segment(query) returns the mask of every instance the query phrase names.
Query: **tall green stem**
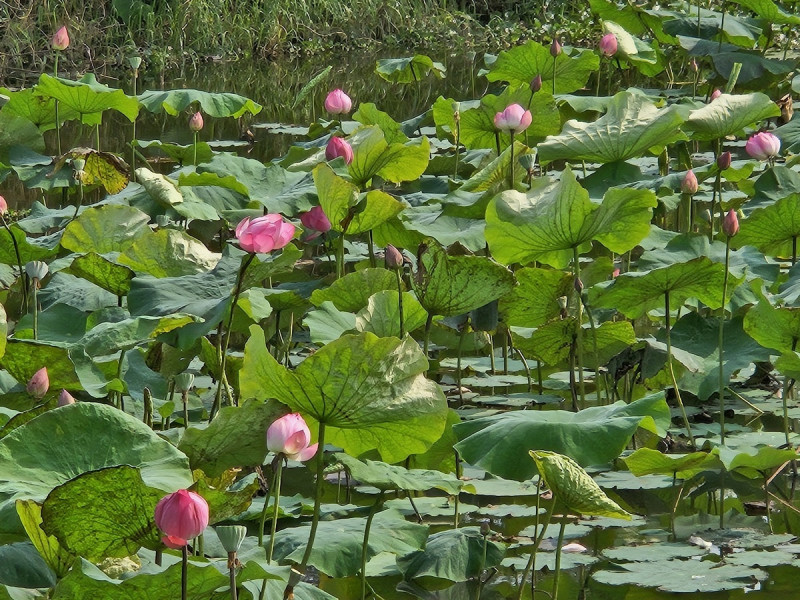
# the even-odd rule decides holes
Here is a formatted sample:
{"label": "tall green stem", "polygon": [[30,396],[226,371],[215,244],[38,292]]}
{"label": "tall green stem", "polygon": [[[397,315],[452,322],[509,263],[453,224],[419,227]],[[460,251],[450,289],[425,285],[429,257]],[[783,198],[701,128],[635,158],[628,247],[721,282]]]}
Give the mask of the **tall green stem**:
{"label": "tall green stem", "polygon": [[726,298],[727,290],[729,260],[730,254],[730,236],[726,236],[725,272],[724,272],[722,292],[722,309],[720,317],[718,336],[719,360],[718,368],[719,382],[720,426],[721,445],[725,445],[725,419],[724,396],[725,385],[724,380],[723,357],[723,346]]}
{"label": "tall green stem", "polygon": [[337,241],[336,252],[336,273],[337,279],[343,278],[344,274],[344,233],[343,231]]}
{"label": "tall green stem", "polygon": [[13,245],[14,250],[20,275],[19,275],[23,282],[22,289],[24,310],[28,310],[28,293],[25,281],[26,274],[22,264],[20,251],[19,248],[18,243],[4,216],[0,214],[0,221],[3,227],[8,233]]}
{"label": "tall green stem", "polygon": [[385,491],[382,489],[375,503],[371,509],[366,522],[362,548],[360,573],[361,583],[361,600],[366,600],[366,589],[367,585],[366,578],[366,568],[369,537],[370,531],[373,519],[383,502]]}
{"label": "tall green stem", "polygon": [[[583,356],[583,332],[582,328],[583,308],[583,304],[580,291],[575,290],[578,297],[577,316],[576,340],[577,352],[577,365],[579,384],[580,407],[582,410],[585,406],[585,396],[583,367],[584,363]],[[573,249],[573,260],[574,280],[580,287],[580,269],[578,249],[576,245]]]}
{"label": "tall green stem", "polygon": [[181,581],[181,600],[187,600],[187,590],[188,568],[188,544],[184,544],[182,548],[182,558]]}
{"label": "tall green stem", "polygon": [[194,139],[193,148],[193,165],[197,166],[197,152],[198,136],[198,132],[195,131],[193,135]]}
{"label": "tall green stem", "polygon": [[510,180],[509,189],[514,189],[514,164],[515,160],[514,155],[514,139],[515,135],[512,130],[510,133]]}
{"label": "tall green stem", "polygon": [[[517,596],[517,600],[521,600],[524,588],[525,581],[527,580],[528,576],[535,565],[535,561],[538,549],[550,522],[552,510],[547,512],[545,521],[541,530],[539,530],[540,521],[541,495],[542,481],[540,476],[537,486],[536,517],[535,515],[535,538],[533,547],[530,558],[523,572]],[[533,579],[532,581],[532,599],[533,597]]]}
{"label": "tall green stem", "polygon": [[398,290],[398,312],[399,316],[400,338],[402,339],[405,334],[404,322],[403,305],[403,289],[402,282],[401,273],[400,269],[395,269],[396,279]]}
{"label": "tall green stem", "polygon": [[236,572],[236,560],[237,552],[228,552],[229,582],[231,594],[231,600],[237,600]]}
{"label": "tall green stem", "polygon": [[33,289],[33,339],[36,340],[38,339],[38,300],[37,296],[38,294],[38,279],[34,279],[32,287]]}
{"label": "tall green stem", "polygon": [[315,501],[311,526],[307,545],[299,567],[300,572],[304,572],[308,563],[312,551],[320,516],[321,499],[323,491],[324,473],[324,445],[325,423],[320,421],[319,428],[319,435],[318,439],[319,449],[317,460],[316,484]]}
{"label": "tall green stem", "polygon": [[561,521],[557,543],[555,561],[554,582],[552,596],[554,600],[558,599],[559,582],[561,566],[561,556],[562,554],[561,549],[563,545],[563,541],[567,522],[566,515],[564,515]]}
{"label": "tall green stem", "polygon": [[428,358],[428,351],[430,330],[433,318],[433,314],[429,312],[426,321],[424,332],[424,340],[423,349],[425,357]]}
{"label": "tall green stem", "polygon": [[672,362],[672,352],[670,328],[670,314],[669,289],[665,293],[665,313],[666,333],[667,355],[668,369],[673,385],[674,392],[681,411],[683,420],[689,437],[692,450],[696,449],[695,442],[692,433],[690,424],[680,393],[679,387],[676,379]]}
{"label": "tall green stem", "polygon": [[[277,464],[273,478],[272,487],[270,491],[274,493],[274,498],[275,502],[270,534],[270,542],[267,554],[267,563],[271,563],[274,547],[274,541],[276,533],[277,522],[279,515],[279,503],[281,482],[282,470],[284,460],[283,456],[279,454],[276,459]],[[262,512],[259,529],[258,545],[263,547],[263,537],[268,506],[268,503],[265,499],[265,504]]]}
{"label": "tall green stem", "polygon": [[[54,102],[54,108],[55,118],[56,132],[57,150],[59,157],[62,153],[61,139],[60,132],[59,105],[57,98]],[[59,52],[57,51],[55,55],[54,68],[54,77],[58,79],[58,72]]]}

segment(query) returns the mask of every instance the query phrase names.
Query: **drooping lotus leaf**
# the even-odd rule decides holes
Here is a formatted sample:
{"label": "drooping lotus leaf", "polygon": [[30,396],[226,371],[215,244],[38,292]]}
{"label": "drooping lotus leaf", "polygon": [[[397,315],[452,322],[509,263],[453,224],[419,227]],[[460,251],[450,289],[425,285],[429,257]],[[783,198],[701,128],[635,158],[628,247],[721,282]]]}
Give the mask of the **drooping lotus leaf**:
{"label": "drooping lotus leaf", "polygon": [[735,449],[724,446],[718,447],[720,460],[728,470],[752,479],[763,479],[771,475],[775,470],[789,462],[796,460],[800,457],[793,449],[781,449],[765,445],[757,448],[751,447],[739,447]]}
{"label": "drooping lotus leaf", "polygon": [[[384,290],[372,295],[369,299],[366,307],[360,310],[356,316],[356,330],[361,331],[368,331],[380,337],[400,337],[400,310],[397,290]],[[425,310],[411,293],[403,292],[402,309],[404,320],[404,332],[412,332],[424,325],[428,315]]]}
{"label": "drooping lotus leaf", "polygon": [[552,492],[556,501],[562,503],[571,511],[582,515],[610,517],[631,520],[631,515],[607,496],[599,486],[583,468],[570,457],[553,452],[531,450],[530,455],[534,460],[537,470],[547,486]]}
{"label": "drooping lotus leaf", "polygon": [[346,333],[354,332],[356,326],[356,316],[351,312],[345,312],[336,308],[332,302],[328,300],[321,303],[318,308],[309,312],[302,323],[310,330],[311,341],[317,344],[327,344],[337,339]]}
{"label": "drooping lotus leaf", "polygon": [[637,477],[652,474],[669,474],[681,479],[689,479],[699,472],[720,467],[720,463],[717,449],[707,452],[695,452],[685,455],[670,455],[648,448],[639,448],[632,454],[622,459],[630,471]]}
{"label": "drooping lotus leaf", "polygon": [[129,268],[115,263],[94,252],[77,257],[70,266],[69,272],[106,290],[117,296],[126,296],[130,289],[130,282],[134,276],[134,272]]}
{"label": "drooping lotus leaf", "polygon": [[173,277],[194,274],[211,270],[220,261],[220,254],[209,251],[203,243],[183,231],[173,229],[160,229],[155,232],[147,231],[136,239],[133,244],[120,254],[118,261],[138,272],[143,272],[156,277]]}
{"label": "drooping lotus leaf", "polygon": [[116,110],[125,116],[131,122],[135,120],[139,112],[139,102],[136,98],[128,96],[120,89],[114,89],[99,83],[94,74],[88,73],[77,81],[53,77],[43,72],[34,90],[36,95],[50,97],[79,114],[82,123],[91,125],[95,125],[101,122],[103,111],[111,109]]}
{"label": "drooping lotus leaf", "polygon": [[414,279],[414,288],[420,303],[430,315],[453,316],[463,314],[492,302],[509,292],[515,285],[514,276],[508,269],[486,257],[471,255],[457,255],[458,248],[454,245],[448,251],[431,238],[427,238],[418,251],[418,269]]}
{"label": "drooping lotus leaf", "polygon": [[800,341],[800,308],[794,307],[776,307],[764,296],[759,283],[754,282],[752,288],[759,298],[759,302],[748,311],[744,319],[744,330],[762,346],[786,353],[796,350]]}
{"label": "drooping lotus leaf", "polygon": [[456,582],[465,581],[480,575],[482,569],[496,567],[505,555],[505,545],[491,540],[486,540],[478,527],[463,527],[456,529],[450,529],[434,534],[429,537],[424,549],[398,558],[397,565],[406,580],[427,576]]}
{"label": "drooping lotus leaf", "polygon": [[377,125],[384,133],[386,141],[391,144],[397,142],[406,143],[409,139],[403,130],[403,125],[395,121],[389,114],[378,109],[374,103],[360,103],[358,109],[353,115],[354,120],[364,125]]}
{"label": "drooping lotus leaf", "polygon": [[194,316],[177,313],[160,316],[149,316],[145,315],[124,319],[117,321],[100,323],[91,328],[75,345],[84,349],[88,355],[94,357],[107,355],[122,350],[129,350],[164,333],[167,333],[183,326],[198,321]]}
{"label": "drooping lotus leaf", "polygon": [[230,117],[237,118],[248,112],[254,115],[261,111],[262,106],[245,97],[231,93],[215,93],[192,89],[179,89],[170,91],[148,90],[138,96],[139,102],[150,112],[159,113],[163,110],[169,114],[175,116],[179,115],[193,103],[197,103],[203,113],[212,117]]}
{"label": "drooping lotus leaf", "polygon": [[75,554],[99,562],[109,557],[118,558],[133,555],[143,546],[153,549],[159,546],[161,535],[156,526],[153,517],[156,505],[166,493],[145,485],[137,468],[121,465],[84,473],[54,488],[47,497],[42,506],[43,529],[47,534],[55,537],[63,547]]}
{"label": "drooping lotus leaf", "polygon": [[604,21],[608,20],[619,24],[632,34],[637,36],[652,35],[661,43],[671,44],[676,42],[674,38],[664,33],[662,25],[672,19],[665,19],[665,17],[673,17],[674,13],[668,11],[650,8],[646,5],[626,4],[619,4],[612,0],[590,0],[589,5],[593,13]]}
{"label": "drooping lotus leaf", "polygon": [[746,219],[742,220],[740,232],[733,240],[733,246],[738,248],[747,245],[751,245],[768,255],[787,258],[792,257],[800,232],[800,194],[792,193],[772,204],[755,209]]}
{"label": "drooping lotus leaf", "polygon": [[[320,522],[309,562],[322,572],[332,577],[344,577],[356,575],[360,568],[366,518],[349,518]],[[385,510],[376,514],[372,522],[367,547],[367,560],[382,552],[387,552],[400,556],[404,556],[424,546],[427,538],[428,527],[409,522],[397,510]],[[281,530],[277,535],[275,544],[274,555],[279,561],[300,562],[308,541],[309,525]]]}
{"label": "drooping lotus leaf", "polygon": [[446,68],[442,63],[434,61],[426,55],[418,54],[412,57],[389,59],[379,59],[376,64],[375,71],[381,78],[391,83],[410,83],[419,81],[432,73],[438,79],[444,78],[446,74]]}
{"label": "drooping lotus leaf", "polygon": [[401,466],[391,465],[381,462],[366,460],[362,461],[343,453],[336,453],[333,458],[343,465],[354,479],[362,483],[383,490],[427,491],[433,489],[438,489],[450,495],[458,495],[462,489],[468,492],[474,492],[474,487],[460,480],[453,475],[431,470],[415,469],[407,469]]}
{"label": "drooping lotus leaf", "polygon": [[780,116],[780,108],[765,94],[756,92],[742,95],[723,94],[712,102],[690,113],[685,126],[686,130],[691,132],[692,140],[709,141],[723,138],[727,136],[740,134],[747,127],[771,117]]}
{"label": "drooping lotus leaf", "polygon": [[454,446],[464,460],[497,476],[522,481],[535,476],[536,470],[528,455],[528,450],[549,450],[570,456],[580,464],[586,466],[603,464],[614,460],[623,450],[639,427],[655,433],[664,433],[670,422],[670,414],[663,393],[657,393],[628,404],[621,401],[609,406],[590,407],[577,413],[562,410],[532,411],[512,411],[474,419],[455,425],[453,429],[460,441]]}
{"label": "drooping lotus leaf", "polygon": [[41,513],[42,505],[33,500],[16,500],[16,509],[26,533],[31,542],[48,565],[59,578],[65,576],[74,562],[75,556],[63,547],[54,536],[46,534],[41,527],[42,523]]}
{"label": "drooping lotus leaf", "polygon": [[350,176],[358,187],[363,188],[376,175],[395,183],[414,180],[421,176],[428,164],[430,151],[430,145],[426,137],[422,137],[420,142],[396,143],[389,144],[386,140],[383,132],[378,126],[367,126],[360,129],[349,138],[353,149],[354,157],[348,168]]}
{"label": "drooping lotus leaf", "polygon": [[147,224],[150,219],[148,215],[132,207],[118,204],[108,204],[103,206],[88,208],[66,227],[60,243],[65,248],[74,252],[82,253],[95,252],[99,254],[123,251],[148,229]]}
{"label": "drooping lotus leaf", "polygon": [[85,186],[102,185],[108,194],[116,194],[122,191],[128,185],[130,178],[130,169],[126,162],[115,154],[108,152],[102,152],[91,148],[77,147],[69,150],[57,158],[51,171],[45,175],[49,179],[54,178],[58,172],[62,170],[68,161],[79,159],[84,161],[83,169],[79,171],[73,171],[73,177]]}
{"label": "drooping lotus leaf", "polygon": [[538,146],[540,160],[545,163],[560,159],[579,160],[606,163],[642,156],[652,148],[661,148],[676,141],[687,139],[680,127],[685,121],[687,109],[675,105],[660,109],[642,94],[623,91],[616,94],[609,105],[606,114],[593,122],[587,123],[571,120],[566,123],[560,135],[551,137]]}
{"label": "drooping lotus leaf", "polygon": [[326,441],[340,447],[353,456],[358,456],[369,450],[377,450],[384,461],[391,463],[399,462],[411,454],[424,452],[441,437],[447,417],[447,404],[439,386],[424,376],[428,363],[417,343],[411,338],[378,338],[369,332],[344,336],[326,345],[304,360],[297,369],[291,371],[279,364],[267,351],[263,330],[253,325],[250,340],[246,343],[244,363],[240,376],[241,398],[276,398],[293,409],[326,425]]}
{"label": "drooping lotus leaf", "polygon": [[397,290],[397,284],[395,274],[387,269],[375,268],[369,268],[350,273],[335,281],[330,287],[316,290],[311,294],[311,300],[314,305],[320,307],[324,301],[331,301],[338,310],[355,313],[367,306],[370,297],[383,290]]}
{"label": "drooping lotus leaf", "polygon": [[514,191],[507,191],[493,198],[486,210],[486,237],[493,255],[504,264],[520,263],[526,264],[537,260],[561,269],[573,258],[573,250],[596,240],[614,252],[623,254],[637,245],[649,232],[652,209],[657,203],[655,196],[651,191],[628,188],[612,188],[607,191],[600,205],[590,201],[588,192],[578,183],[571,169],[567,168],[558,182],[545,179],[536,180],[532,189],[526,194]]}
{"label": "drooping lotus leaf", "polygon": [[145,167],[141,167],[135,170],[136,179],[155,202],[164,207],[173,207],[179,204],[183,203],[184,199],[182,194],[175,183],[163,174],[154,172]]}
{"label": "drooping lotus leaf", "polygon": [[33,240],[29,240],[18,225],[14,224],[9,227],[11,234],[6,228],[0,228],[0,263],[8,265],[17,265],[17,256],[15,250],[15,246],[19,251],[23,269],[27,262],[38,260],[43,260],[55,254],[57,250],[51,250],[42,246],[33,243]]}
{"label": "drooping lotus leaf", "polygon": [[616,37],[618,48],[614,58],[628,61],[643,74],[652,77],[664,70],[663,58],[663,54],[656,51],[659,47],[655,44],[651,45],[630,33],[622,26],[611,20],[604,20],[602,25],[604,34],[611,33]]}
{"label": "drooping lotus leaf", "polygon": [[[45,147],[44,138],[36,126],[26,119],[9,112],[0,111],[0,158],[6,163],[8,163],[9,153],[9,149],[16,146],[22,146],[37,152],[45,152]],[[9,173],[6,170],[3,179]]]}

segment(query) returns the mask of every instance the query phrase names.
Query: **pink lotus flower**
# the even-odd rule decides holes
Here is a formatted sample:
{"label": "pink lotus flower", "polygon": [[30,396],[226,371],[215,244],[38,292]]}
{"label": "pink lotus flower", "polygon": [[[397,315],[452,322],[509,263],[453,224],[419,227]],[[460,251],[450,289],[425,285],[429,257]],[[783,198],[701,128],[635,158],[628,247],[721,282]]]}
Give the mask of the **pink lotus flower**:
{"label": "pink lotus flower", "polygon": [[681,184],[681,192],[685,194],[692,195],[696,194],[699,188],[697,177],[695,175],[692,170],[688,170]]}
{"label": "pink lotus flower", "polygon": [[602,37],[599,43],[599,50],[604,56],[611,57],[615,55],[618,49],[618,42],[616,36],[612,33],[608,33]]}
{"label": "pink lotus flower", "polygon": [[723,220],[722,225],[722,230],[726,236],[731,237],[735,236],[738,233],[739,229],[738,215],[734,209],[730,209],[726,214]]}
{"label": "pink lotus flower", "polygon": [[387,269],[396,270],[403,268],[404,264],[404,258],[402,253],[393,245],[390,244],[385,247],[385,265]]}
{"label": "pink lotus flower", "polygon": [[201,534],[207,526],[209,521],[209,508],[206,500],[196,493],[183,489],[163,497],[158,503],[155,509],[155,520],[157,527],[167,535],[162,540],[168,547],[175,548],[183,546],[191,539]]}
{"label": "pink lotus flower", "polygon": [[557,57],[562,51],[562,47],[558,40],[554,38],[551,44],[550,49],[550,53],[553,58]]}
{"label": "pink lotus flower", "polygon": [[58,405],[59,407],[68,405],[76,402],[73,396],[66,390],[62,389],[58,399]]}
{"label": "pink lotus flower", "polygon": [[8,209],[8,205],[4,197],[0,195],[0,215],[3,215],[7,213]]}
{"label": "pink lotus flower", "polygon": [[314,206],[311,210],[301,215],[300,220],[303,225],[306,229],[314,231],[318,234],[328,232],[331,228],[331,224],[324,212],[321,206]]}
{"label": "pink lotus flower", "polygon": [[759,132],[749,138],[745,147],[746,152],[752,157],[758,160],[765,160],[770,159],[776,156],[780,153],[781,143],[780,139],[772,133],[768,132]]}
{"label": "pink lotus flower", "polygon": [[709,100],[713,101],[720,97],[722,93],[717,87],[712,93]]}
{"label": "pink lotus flower", "polygon": [[340,89],[335,89],[328,94],[324,103],[325,110],[332,115],[341,115],[349,113],[352,108],[352,100],[345,92]]}
{"label": "pink lotus flower", "polygon": [[235,234],[241,248],[248,252],[263,253],[282,248],[290,242],[295,232],[295,226],[284,221],[282,216],[278,214],[269,214],[254,219],[246,218],[236,227]]}
{"label": "pink lotus flower", "polygon": [[47,369],[46,367],[41,367],[32,377],[27,384],[26,388],[28,393],[37,398],[42,398],[47,393],[50,384]]}
{"label": "pink lotus flower", "polygon": [[311,440],[310,430],[301,415],[297,413],[291,413],[283,416],[272,423],[267,432],[267,447],[269,451],[284,455],[291,460],[306,461],[312,458],[317,452],[318,444],[309,445]]}
{"label": "pink lotus flower", "polygon": [[354,156],[352,147],[346,140],[340,137],[331,137],[326,147],[325,153],[326,161],[334,160],[335,158],[342,157],[347,165],[351,164]]}
{"label": "pink lotus flower", "polygon": [[511,133],[516,134],[520,133],[526,129],[532,123],[532,116],[530,111],[525,109],[518,104],[510,104],[504,111],[496,113],[494,120],[494,124],[497,129]]}
{"label": "pink lotus flower", "polygon": [[201,112],[195,112],[190,118],[188,123],[189,129],[193,132],[198,132],[203,129],[204,121]]}
{"label": "pink lotus flower", "polygon": [[69,47],[70,41],[68,33],[66,26],[62,26],[52,37],[51,45],[54,50],[62,51]]}

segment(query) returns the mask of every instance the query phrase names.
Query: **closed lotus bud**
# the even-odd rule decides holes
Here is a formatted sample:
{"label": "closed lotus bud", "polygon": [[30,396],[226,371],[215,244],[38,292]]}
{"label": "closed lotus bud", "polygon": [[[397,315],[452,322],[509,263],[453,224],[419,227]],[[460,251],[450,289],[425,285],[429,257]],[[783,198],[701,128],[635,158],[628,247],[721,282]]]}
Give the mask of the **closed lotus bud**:
{"label": "closed lotus bud", "polygon": [[49,271],[47,264],[41,261],[31,261],[26,264],[25,269],[27,275],[38,284],[43,279],[46,277]]}
{"label": "closed lotus bud", "polygon": [[140,67],[142,62],[142,58],[138,56],[133,56],[128,58],[128,62],[130,66],[134,71],[138,71]]}
{"label": "closed lotus bud", "polygon": [[217,526],[214,529],[222,545],[226,552],[238,552],[239,549],[247,533],[247,527],[240,525],[231,525],[227,526]]}
{"label": "closed lotus bud", "polygon": [[735,236],[738,233],[739,229],[738,215],[734,209],[730,209],[726,214],[723,220],[722,225],[722,230],[726,236],[731,237]]}
{"label": "closed lotus bud", "polygon": [[4,197],[0,195],[0,215],[4,215],[7,213],[8,209],[8,205]]}
{"label": "closed lotus bud", "polygon": [[46,367],[43,367],[35,373],[28,382],[26,388],[27,392],[36,398],[42,398],[47,392],[49,388],[49,377]]}
{"label": "closed lotus bud", "polygon": [[615,268],[612,273],[612,279],[617,279],[615,278],[619,277],[620,273],[621,272],[619,268]]}
{"label": "closed lotus bud", "polygon": [[713,101],[720,97],[722,94],[721,89],[720,91],[717,87],[712,93],[709,100]]}
{"label": "closed lotus bud", "polygon": [[188,123],[189,129],[193,132],[198,132],[203,129],[204,123],[202,115],[200,112],[195,112],[190,118]]}
{"label": "closed lotus bud", "polygon": [[562,51],[562,47],[558,40],[554,38],[551,44],[550,49],[550,53],[553,58],[557,57]]}
{"label": "closed lotus bud", "polygon": [[189,540],[196,537],[202,533],[208,525],[209,517],[209,508],[206,500],[197,493],[182,489],[162,498],[158,503],[155,509],[155,522],[159,529],[167,535],[161,540],[171,548],[185,546]]}
{"label": "closed lotus bud", "polygon": [[58,399],[58,406],[60,407],[75,403],[76,402],[73,396],[63,388]]}
{"label": "closed lotus bud", "polygon": [[348,114],[352,108],[352,100],[345,92],[340,89],[335,89],[328,94],[324,103],[325,110],[332,115],[339,115]]}
{"label": "closed lotus bud", "polygon": [[491,531],[489,521],[485,520],[482,520],[480,526],[480,532],[483,537],[486,537]]}
{"label": "closed lotus bud", "polygon": [[388,244],[385,249],[385,265],[388,270],[398,270],[402,268],[404,263],[403,255],[394,245]]}
{"label": "closed lotus bud", "polygon": [[303,213],[300,217],[300,221],[307,230],[319,233],[327,233],[331,228],[331,224],[329,220],[321,206],[317,205],[317,206],[312,207],[310,211]]}
{"label": "closed lotus bud", "polygon": [[685,194],[692,195],[696,194],[699,188],[698,182],[697,178],[693,172],[693,170],[689,170],[685,175],[681,183],[681,192]]}
{"label": "closed lotus bud", "polygon": [[720,170],[725,170],[731,167],[731,163],[732,157],[730,152],[727,151],[720,154],[717,159],[717,165]]}
{"label": "closed lotus bud", "polygon": [[345,164],[349,165],[353,162],[354,155],[352,147],[346,140],[340,137],[331,137],[326,146],[325,154],[326,160],[330,161],[340,157],[344,159]]}
{"label": "closed lotus bud", "polygon": [[70,41],[68,33],[66,26],[62,26],[53,36],[51,43],[52,48],[58,51],[62,51],[69,47]]}
{"label": "closed lotus bud", "polygon": [[532,93],[538,92],[542,87],[542,79],[541,74],[537,74],[531,81],[529,86]]}
{"label": "closed lotus bud", "polygon": [[615,55],[617,51],[618,47],[618,42],[616,36],[612,33],[608,33],[602,37],[599,43],[599,49],[602,54],[607,57],[611,57]]}
{"label": "closed lotus bud", "polygon": [[750,137],[746,143],[745,148],[746,152],[752,157],[758,160],[767,160],[775,157],[780,153],[781,143],[780,139],[772,133],[764,131],[757,133]]}

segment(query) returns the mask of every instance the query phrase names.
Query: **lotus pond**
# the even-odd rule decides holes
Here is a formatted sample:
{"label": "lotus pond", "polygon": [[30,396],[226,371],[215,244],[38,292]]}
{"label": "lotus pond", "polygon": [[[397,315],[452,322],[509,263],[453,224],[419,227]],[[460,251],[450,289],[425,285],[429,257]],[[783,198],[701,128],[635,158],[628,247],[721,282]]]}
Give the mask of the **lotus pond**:
{"label": "lotus pond", "polygon": [[0,89],[0,168],[5,196],[0,208],[0,599],[423,598],[741,598],[748,594],[794,598],[800,560],[800,501],[795,495],[800,323],[798,120],[792,119],[791,96],[800,86],[789,31],[800,19],[769,0],[726,2],[716,10],[681,3],[667,10],[591,0],[603,32],[583,47],[532,40],[496,55],[440,63],[424,54],[374,61],[365,69],[323,68],[298,78],[268,111],[251,89],[162,88],[136,59],[114,88],[95,79],[44,73],[19,89]]}

